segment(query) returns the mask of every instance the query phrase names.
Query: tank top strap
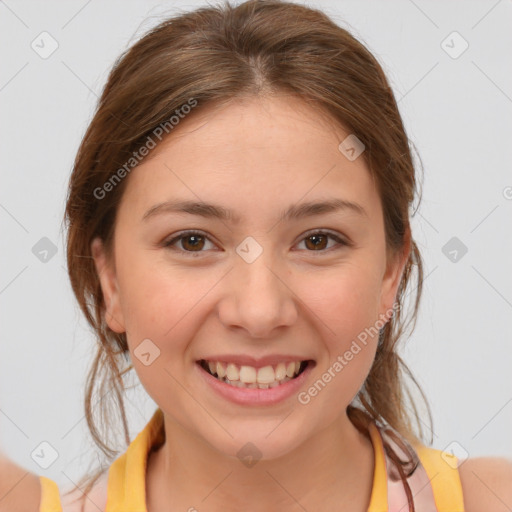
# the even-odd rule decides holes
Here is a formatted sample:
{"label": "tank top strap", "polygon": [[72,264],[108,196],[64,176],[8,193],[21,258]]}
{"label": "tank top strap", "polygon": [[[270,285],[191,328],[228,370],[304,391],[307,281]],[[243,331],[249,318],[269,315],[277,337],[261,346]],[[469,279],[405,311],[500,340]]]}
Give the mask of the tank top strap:
{"label": "tank top strap", "polygon": [[418,445],[414,447],[429,478],[436,506],[438,512],[464,512],[463,492],[458,469],[458,460],[455,456],[442,451],[422,445]]}
{"label": "tank top strap", "polygon": [[59,489],[56,483],[52,480],[48,478],[43,476],[39,476],[39,479],[41,487],[41,496],[39,512],[62,512],[62,507],[60,497]]}
{"label": "tank top strap", "polygon": [[107,501],[105,512],[147,512],[146,503],[146,474],[148,454],[153,447],[163,442],[165,437],[163,415],[162,409],[158,408],[147,425],[133,440],[124,454],[117,458],[109,468],[107,486]]}
{"label": "tank top strap", "polygon": [[143,462],[143,457],[146,450],[145,441],[139,435],[132,443],[127,451],[112,463],[109,469],[107,488],[107,502],[105,512],[146,512],[145,500],[144,475],[145,466]]}
{"label": "tank top strap", "polygon": [[[413,452],[416,463],[406,478],[415,509],[422,512],[464,512],[463,494],[456,457],[430,447],[420,444],[408,447]],[[385,429],[381,430],[380,426],[372,422],[368,427],[369,434],[373,445],[375,458],[374,479],[368,512],[406,512],[408,500],[404,484],[395,466],[385,449],[385,441],[397,456],[403,460],[406,454]]]}

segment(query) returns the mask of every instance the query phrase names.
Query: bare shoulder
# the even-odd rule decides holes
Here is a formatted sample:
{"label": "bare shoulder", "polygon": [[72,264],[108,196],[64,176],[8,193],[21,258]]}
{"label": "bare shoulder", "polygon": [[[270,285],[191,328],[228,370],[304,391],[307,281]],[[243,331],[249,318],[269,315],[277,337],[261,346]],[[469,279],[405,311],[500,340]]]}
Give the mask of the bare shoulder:
{"label": "bare shoulder", "polygon": [[458,468],[464,497],[466,512],[484,512],[490,510],[494,512],[509,512],[512,508],[512,460],[506,458],[496,457],[479,457],[465,460]]}
{"label": "bare shoulder", "polygon": [[61,499],[63,512],[104,512],[106,507],[107,497],[107,492],[108,472],[105,472],[97,481],[86,497],[84,494],[79,488],[75,487],[71,492],[63,493]]}
{"label": "bare shoulder", "polygon": [[41,490],[39,476],[30,472],[10,459],[4,454],[0,452],[0,512],[17,512],[38,511],[41,497]]}

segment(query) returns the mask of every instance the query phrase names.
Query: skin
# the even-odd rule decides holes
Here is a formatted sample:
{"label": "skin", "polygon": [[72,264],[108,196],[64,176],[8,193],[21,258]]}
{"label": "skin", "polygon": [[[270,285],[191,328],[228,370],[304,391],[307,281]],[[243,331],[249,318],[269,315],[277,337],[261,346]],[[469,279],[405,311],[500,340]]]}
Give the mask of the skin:
{"label": "skin", "polygon": [[0,452],[0,512],[38,512],[41,494],[40,482],[38,477],[13,462],[4,454]]}
{"label": "skin", "polygon": [[[365,329],[391,310],[409,247],[388,259],[380,197],[362,157],[350,162],[337,148],[348,133],[295,97],[250,99],[201,113],[182,122],[148,159],[131,172],[116,218],[114,259],[108,260],[99,240],[93,242],[92,248],[107,307],[107,323],[115,332],[126,332],[134,367],[146,390],[164,412],[166,443],[148,459],[148,510],[184,510],[204,504],[210,512],[225,510],[226,503],[253,511],[297,510],[297,501],[308,510],[327,510],[348,499],[354,510],[366,510],[370,497],[373,467],[372,444],[354,428],[345,411],[363,383],[374,359],[377,341],[374,337],[308,405],[299,404],[296,395],[275,406],[239,406],[217,396],[197,375],[195,360],[221,353],[263,355],[283,353],[317,361],[304,390],[317,380]],[[234,210],[242,219],[238,224],[185,214],[167,213],[142,221],[143,214],[155,204],[177,198],[212,202]],[[347,209],[298,220],[276,222],[280,212],[291,204],[339,197],[359,204],[365,211],[364,216]],[[170,248],[163,245],[187,228],[201,230],[211,241],[202,242],[200,257],[186,256],[195,249],[183,239]],[[260,257],[250,264],[236,254],[236,247],[249,235],[264,248]],[[145,366],[133,353],[142,340],[150,338],[161,354],[150,366]],[[263,457],[253,468],[244,467],[235,454],[249,441],[261,451]],[[328,238],[318,251],[307,239],[313,229],[326,229],[351,244],[346,246]]]}
{"label": "skin", "polygon": [[[366,376],[376,348],[370,344],[306,407],[293,401],[255,411],[223,402],[200,386],[193,372],[193,362],[207,351],[218,350],[259,355],[279,351],[306,355],[318,361],[312,381],[342,352],[355,332],[392,304],[407,249],[394,260],[386,260],[380,204],[361,158],[351,163],[335,151],[346,133],[288,97],[278,101],[231,105],[228,109],[190,118],[131,175],[117,221],[114,262],[108,260],[98,239],[92,247],[108,310],[106,315],[111,329],[127,333],[134,366],[145,387],[164,412],[167,442],[149,457],[147,475],[148,512],[197,509],[212,511],[240,508],[247,510],[302,510],[295,500],[308,510],[337,510],[340,502],[351,503],[351,511],[365,510],[370,496],[373,458],[370,444],[356,432],[344,414],[345,408]],[[467,512],[507,511],[512,503],[512,462],[501,458],[482,457],[465,461],[459,468]],[[150,226],[139,222],[143,212],[155,203],[178,195],[217,201],[246,217],[240,227],[187,216],[162,218]],[[0,454],[0,512],[35,512],[40,499],[39,478]],[[275,226],[273,219],[283,207],[297,201],[334,195],[355,200],[365,207],[370,217],[364,220],[346,212]],[[154,244],[171,234],[189,228],[201,229],[214,236],[221,250],[201,259],[188,260]],[[300,242],[300,250],[307,251],[302,233],[313,228],[328,228],[347,235],[357,244],[324,257],[291,251]],[[235,246],[249,234],[265,248],[261,257],[249,265],[234,253]],[[133,352],[140,340],[150,336],[162,352],[149,368],[139,363]],[[233,454],[249,439],[263,452],[264,457],[249,470]],[[84,512],[105,510],[107,479],[103,477],[87,497]],[[79,489],[62,499],[64,512],[81,512]],[[165,162],[175,171],[163,172]],[[203,251],[214,250],[210,243]]]}
{"label": "skin", "polygon": [[[143,164],[132,171],[117,214],[113,258],[109,260],[99,239],[93,242],[92,249],[105,300],[108,325],[116,332],[126,332],[134,367],[146,390],[164,412],[166,442],[148,457],[146,484],[148,511],[200,510],[212,512],[238,508],[252,511],[337,510],[340,503],[351,503],[350,511],[366,511],[370,497],[374,462],[372,444],[353,427],[346,415],[346,408],[362,385],[373,362],[377,339],[370,339],[362,351],[307,405],[299,404],[295,396],[275,406],[239,406],[218,397],[198,377],[194,361],[218,353],[250,354],[256,357],[279,352],[317,361],[305,389],[322,375],[363,330],[390,311],[410,247],[408,238],[402,252],[391,254],[386,251],[382,210],[378,193],[362,158],[350,162],[336,149],[348,133],[294,97],[284,97],[239,101],[221,109],[209,109],[182,122]],[[494,511],[508,510],[504,504],[512,501],[509,483],[512,476],[512,464],[502,459],[470,459],[459,468],[468,512],[484,511],[492,501]],[[182,214],[165,214],[142,222],[142,215],[155,204],[174,198],[210,201],[234,210],[241,218],[240,224]],[[360,216],[348,210],[294,221],[276,221],[281,210],[291,204],[334,197],[357,202],[367,213]],[[187,229],[201,230],[206,237],[198,258],[186,257],[187,239],[178,240],[173,250],[163,244]],[[330,230],[351,243],[339,246],[333,239],[318,252],[304,242],[312,229]],[[235,249],[249,235],[264,248],[260,257],[250,264],[238,256]],[[246,468],[235,455],[248,440],[257,446],[263,456],[253,468]],[[150,338],[161,354],[147,367],[133,353],[142,340]],[[85,512],[105,508],[107,479],[102,479],[86,501]],[[475,479],[477,475],[494,486],[495,494]],[[65,503],[64,512],[79,511],[78,505]]]}

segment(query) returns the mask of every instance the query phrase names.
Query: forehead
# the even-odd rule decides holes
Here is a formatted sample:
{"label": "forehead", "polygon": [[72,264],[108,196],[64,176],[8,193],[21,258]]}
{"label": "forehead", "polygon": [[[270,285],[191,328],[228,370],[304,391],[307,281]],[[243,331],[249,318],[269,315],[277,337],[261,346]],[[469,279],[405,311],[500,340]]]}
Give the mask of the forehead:
{"label": "forehead", "polygon": [[131,211],[142,215],[158,203],[177,199],[211,202],[226,206],[235,212],[238,220],[247,220],[256,213],[260,216],[264,210],[305,201],[310,202],[319,198],[335,197],[372,206],[377,198],[373,181],[362,156],[351,162],[339,149],[339,145],[350,133],[317,108],[293,96],[280,96],[269,98],[256,98],[233,101],[227,104],[203,109],[181,120],[168,137],[154,149],[150,156],[131,172],[122,202],[129,202]]}

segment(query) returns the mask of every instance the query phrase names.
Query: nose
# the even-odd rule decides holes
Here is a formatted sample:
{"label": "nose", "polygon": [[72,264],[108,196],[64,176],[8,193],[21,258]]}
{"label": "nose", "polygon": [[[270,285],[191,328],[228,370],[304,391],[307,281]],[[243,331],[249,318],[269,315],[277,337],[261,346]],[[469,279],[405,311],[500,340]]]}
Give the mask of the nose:
{"label": "nose", "polygon": [[287,283],[283,271],[278,268],[264,253],[255,261],[248,263],[241,258],[235,262],[235,266],[230,273],[226,276],[228,280],[224,297],[218,306],[220,321],[229,329],[244,329],[251,338],[268,338],[281,328],[288,327],[294,324],[298,316],[296,304],[297,299],[291,288],[291,283]]}

